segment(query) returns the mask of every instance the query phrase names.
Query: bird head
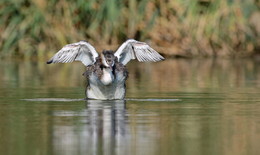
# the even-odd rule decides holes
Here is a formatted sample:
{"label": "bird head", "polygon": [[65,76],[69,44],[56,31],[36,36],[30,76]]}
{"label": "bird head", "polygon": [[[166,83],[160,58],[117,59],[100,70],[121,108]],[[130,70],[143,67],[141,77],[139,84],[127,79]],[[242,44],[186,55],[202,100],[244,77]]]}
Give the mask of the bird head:
{"label": "bird head", "polygon": [[112,51],[105,50],[101,53],[101,57],[102,63],[105,67],[113,67],[115,62],[116,57],[114,56],[114,52]]}

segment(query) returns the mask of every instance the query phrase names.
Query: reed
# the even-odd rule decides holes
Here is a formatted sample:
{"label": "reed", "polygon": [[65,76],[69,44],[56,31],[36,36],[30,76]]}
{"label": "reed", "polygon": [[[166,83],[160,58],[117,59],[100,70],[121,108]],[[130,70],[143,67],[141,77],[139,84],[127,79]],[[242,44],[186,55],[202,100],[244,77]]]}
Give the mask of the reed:
{"label": "reed", "polygon": [[249,56],[260,50],[260,16],[259,9],[260,5],[258,1],[250,0],[245,1],[241,0],[228,1],[222,0],[211,1],[209,0],[176,0],[172,1],[160,0],[123,0],[119,1],[115,0],[80,0],[76,1],[68,0],[1,0],[0,5],[0,57],[15,57],[29,58],[36,57],[40,59],[48,57],[58,50],[65,44],[82,40],[87,40],[96,46],[105,47],[109,45],[116,45],[128,38],[133,38],[145,41],[151,40],[151,44],[157,48],[163,55],[198,56]]}

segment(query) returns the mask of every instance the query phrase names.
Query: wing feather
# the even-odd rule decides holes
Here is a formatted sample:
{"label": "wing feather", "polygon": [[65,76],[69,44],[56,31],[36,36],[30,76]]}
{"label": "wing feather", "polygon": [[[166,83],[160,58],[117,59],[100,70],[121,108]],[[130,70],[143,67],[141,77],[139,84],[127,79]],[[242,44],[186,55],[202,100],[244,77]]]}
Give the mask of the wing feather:
{"label": "wing feather", "polygon": [[154,62],[164,60],[164,57],[163,57],[157,52],[147,44],[144,42],[140,42],[133,39],[129,39],[121,45],[115,53],[114,55],[118,58],[119,62],[120,62],[124,65],[126,65],[130,60],[138,58],[136,59],[141,62],[150,61]]}
{"label": "wing feather", "polygon": [[95,49],[92,45],[85,41],[80,41],[80,42],[69,44],[65,46],[60,50],[48,61],[47,62],[48,64],[53,63],[67,63],[75,61],[80,61],[86,66],[90,65],[95,63],[96,59],[97,56],[98,58],[98,54]]}

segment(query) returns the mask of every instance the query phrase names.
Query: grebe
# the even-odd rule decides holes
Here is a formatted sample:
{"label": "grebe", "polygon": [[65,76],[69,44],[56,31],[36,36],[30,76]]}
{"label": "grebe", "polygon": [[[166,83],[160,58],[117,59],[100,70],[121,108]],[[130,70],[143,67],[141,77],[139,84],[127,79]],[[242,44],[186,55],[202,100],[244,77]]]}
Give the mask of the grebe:
{"label": "grebe", "polygon": [[69,44],[65,46],[52,57],[46,64],[57,63],[67,63],[75,61],[81,61],[87,68],[86,72],[83,75],[87,77],[88,83],[86,90],[86,95],[88,99],[112,100],[115,99],[124,99],[126,91],[125,82],[127,78],[128,74],[127,70],[125,66],[131,59],[136,59],[141,62],[148,61],[156,62],[165,59],[147,44],[144,42],[140,42],[133,39],[129,39],[120,46],[115,53],[113,51],[105,50],[99,55],[95,49],[92,45],[85,41],[81,41],[76,43]]}

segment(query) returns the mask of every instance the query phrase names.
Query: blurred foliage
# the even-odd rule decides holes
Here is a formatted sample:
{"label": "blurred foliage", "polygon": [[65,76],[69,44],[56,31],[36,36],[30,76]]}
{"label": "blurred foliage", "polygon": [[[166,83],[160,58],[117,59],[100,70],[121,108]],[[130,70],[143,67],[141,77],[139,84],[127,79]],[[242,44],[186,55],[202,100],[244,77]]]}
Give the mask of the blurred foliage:
{"label": "blurred foliage", "polygon": [[79,0],[75,1],[69,0],[1,0],[0,5],[0,56],[5,57],[11,57],[15,56],[25,58],[29,58],[33,57],[44,58],[48,57],[58,50],[66,44],[83,40],[87,40],[96,46],[117,45],[129,38],[133,38],[144,41],[151,40],[152,45],[163,54],[167,55],[196,56],[249,56],[260,50],[260,2],[257,0],[218,0],[214,1],[208,0],[176,0],[172,1],[164,0],[119,0]]}

